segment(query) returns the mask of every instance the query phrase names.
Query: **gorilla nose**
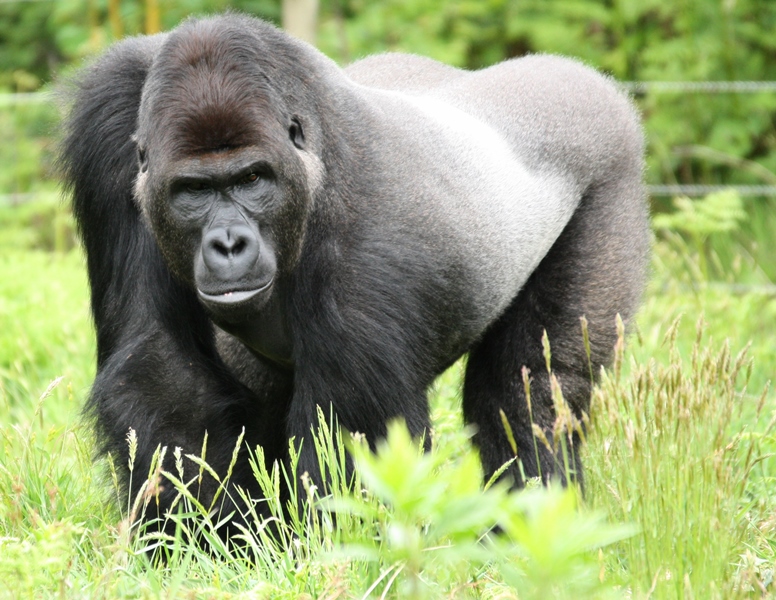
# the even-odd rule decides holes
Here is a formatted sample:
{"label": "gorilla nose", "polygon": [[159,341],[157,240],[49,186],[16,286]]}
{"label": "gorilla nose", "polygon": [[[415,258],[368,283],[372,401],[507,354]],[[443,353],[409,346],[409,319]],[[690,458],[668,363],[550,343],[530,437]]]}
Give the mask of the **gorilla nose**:
{"label": "gorilla nose", "polygon": [[259,255],[259,242],[253,231],[248,226],[236,225],[227,227],[221,227],[210,230],[203,239],[202,248],[204,262],[213,274],[222,279],[231,280],[242,275],[254,265]]}

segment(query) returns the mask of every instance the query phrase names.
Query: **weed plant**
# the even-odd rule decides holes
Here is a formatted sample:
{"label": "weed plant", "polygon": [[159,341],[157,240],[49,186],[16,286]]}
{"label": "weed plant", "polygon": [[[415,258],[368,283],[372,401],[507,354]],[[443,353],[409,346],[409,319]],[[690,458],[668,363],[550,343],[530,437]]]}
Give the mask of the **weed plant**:
{"label": "weed plant", "polygon": [[[623,375],[624,354],[621,337],[613,370],[602,373],[602,381],[593,393],[587,462],[590,505],[605,511],[611,521],[637,523],[638,534],[618,544],[618,551],[610,556],[612,570],[626,573],[635,591],[644,596],[666,598],[742,598],[752,587],[739,556],[744,546],[755,501],[748,488],[754,467],[764,458],[759,442],[771,436],[774,418],[763,427],[760,421],[767,396],[765,391],[756,399],[745,393],[752,365],[744,350],[733,356],[727,343],[718,349],[703,345],[703,322],[699,320],[690,363],[683,361],[675,345],[679,322],[675,322],[664,336],[669,358],[666,362],[651,360],[645,364],[631,363],[627,377]],[[749,402],[755,419],[749,423],[740,419]]]}

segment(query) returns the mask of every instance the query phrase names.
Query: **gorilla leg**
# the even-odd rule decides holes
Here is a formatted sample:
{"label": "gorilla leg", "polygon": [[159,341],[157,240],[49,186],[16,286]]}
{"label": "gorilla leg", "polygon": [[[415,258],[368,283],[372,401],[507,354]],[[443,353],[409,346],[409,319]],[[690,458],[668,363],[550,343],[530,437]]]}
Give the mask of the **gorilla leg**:
{"label": "gorilla leg", "polygon": [[[588,190],[571,220],[557,241],[507,310],[490,328],[470,352],[464,387],[464,413],[466,420],[478,427],[474,440],[480,451],[486,480],[514,455],[501,416],[503,410],[510,424],[525,477],[541,476],[544,481],[558,474],[565,481],[564,459],[559,450],[557,455],[533,435],[531,420],[542,429],[551,445],[555,413],[542,345],[543,332],[547,330],[552,352],[552,369],[560,384],[565,399],[578,419],[588,410],[591,387],[590,367],[583,342],[580,317],[588,319],[593,374],[597,374],[601,365],[610,365],[616,340],[616,314],[620,314],[626,322],[632,316],[642,291],[649,237],[638,172],[634,169],[630,176]],[[570,474],[581,482],[581,468],[577,434],[570,446],[566,443]],[[522,367],[530,369],[531,415],[525,398]],[[507,473],[518,486],[524,482],[516,464]]]}

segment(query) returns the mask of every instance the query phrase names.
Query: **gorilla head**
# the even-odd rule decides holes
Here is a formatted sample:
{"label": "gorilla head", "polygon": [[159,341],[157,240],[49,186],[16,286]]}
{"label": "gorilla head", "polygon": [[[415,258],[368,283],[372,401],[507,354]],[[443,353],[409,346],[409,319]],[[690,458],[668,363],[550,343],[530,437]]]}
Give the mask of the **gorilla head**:
{"label": "gorilla head", "polygon": [[136,141],[140,164],[134,193],[174,274],[191,284],[214,321],[231,330],[266,306],[280,280],[293,270],[301,252],[312,197],[320,180],[320,161],[306,149],[306,132],[317,125],[298,113],[305,108],[304,94],[293,95],[294,106],[274,88],[285,79],[284,85],[299,88],[288,83],[290,74],[271,83],[265,74],[276,66],[270,53],[257,38],[222,34],[216,22],[192,22],[171,34],[150,68],[143,90]]}

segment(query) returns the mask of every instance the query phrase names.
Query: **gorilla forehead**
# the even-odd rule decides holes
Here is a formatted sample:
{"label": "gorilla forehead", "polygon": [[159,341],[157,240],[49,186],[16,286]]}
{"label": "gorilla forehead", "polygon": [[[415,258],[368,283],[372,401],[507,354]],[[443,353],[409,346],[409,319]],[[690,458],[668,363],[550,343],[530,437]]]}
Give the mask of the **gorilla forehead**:
{"label": "gorilla forehead", "polygon": [[157,149],[162,144],[161,153],[170,159],[226,149],[276,143],[284,128],[286,119],[283,101],[266,73],[273,71],[272,58],[255,32],[243,27],[239,18],[225,18],[211,21],[191,21],[171,34],[154,61],[144,87],[140,113],[138,140],[141,145]]}

